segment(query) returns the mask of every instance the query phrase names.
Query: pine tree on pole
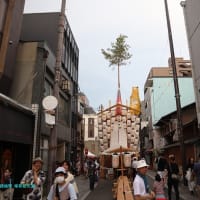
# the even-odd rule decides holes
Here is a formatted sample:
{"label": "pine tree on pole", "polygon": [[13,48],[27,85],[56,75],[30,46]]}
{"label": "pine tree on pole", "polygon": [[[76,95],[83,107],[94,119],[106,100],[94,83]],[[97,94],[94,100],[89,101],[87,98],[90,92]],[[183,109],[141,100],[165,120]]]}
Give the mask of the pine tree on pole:
{"label": "pine tree on pole", "polygon": [[102,49],[101,50],[102,54],[104,55],[105,59],[109,61],[109,66],[116,65],[118,68],[118,89],[120,89],[120,66],[125,65],[127,65],[127,61],[133,56],[128,52],[130,47],[126,42],[125,40],[127,37],[128,36],[124,35],[119,34],[121,35],[117,38],[115,43],[111,43],[111,48],[107,48],[106,50]]}

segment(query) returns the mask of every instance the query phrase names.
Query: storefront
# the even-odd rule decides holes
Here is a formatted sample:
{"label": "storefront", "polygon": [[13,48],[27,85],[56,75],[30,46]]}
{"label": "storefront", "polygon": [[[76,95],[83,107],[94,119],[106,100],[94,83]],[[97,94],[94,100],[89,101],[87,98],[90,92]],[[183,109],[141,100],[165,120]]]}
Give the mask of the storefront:
{"label": "storefront", "polygon": [[19,183],[25,172],[31,167],[32,153],[33,146],[34,124],[35,118],[34,114],[30,109],[25,107],[18,104],[14,101],[1,94],[0,95],[0,158],[1,176],[2,178],[2,173],[5,168],[8,168],[12,170],[12,176],[14,183]]}

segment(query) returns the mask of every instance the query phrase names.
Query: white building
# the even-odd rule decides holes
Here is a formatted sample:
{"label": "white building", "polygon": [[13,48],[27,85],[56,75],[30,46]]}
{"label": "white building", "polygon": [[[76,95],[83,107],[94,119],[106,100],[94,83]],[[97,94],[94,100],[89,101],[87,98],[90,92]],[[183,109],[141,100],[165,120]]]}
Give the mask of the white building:
{"label": "white building", "polygon": [[84,137],[85,149],[87,148],[90,152],[98,156],[99,154],[99,148],[98,131],[98,125],[97,114],[84,114],[83,117],[83,121],[82,121],[84,129]]}

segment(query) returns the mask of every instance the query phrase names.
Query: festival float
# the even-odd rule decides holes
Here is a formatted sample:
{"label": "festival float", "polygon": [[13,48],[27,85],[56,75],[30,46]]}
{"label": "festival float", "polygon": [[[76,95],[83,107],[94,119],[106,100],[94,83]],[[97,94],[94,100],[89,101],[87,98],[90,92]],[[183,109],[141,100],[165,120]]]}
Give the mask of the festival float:
{"label": "festival float", "polygon": [[132,190],[131,183],[132,185],[131,174],[131,156],[138,156],[139,150],[139,141],[140,121],[141,105],[140,103],[138,87],[133,87],[132,92],[130,98],[130,105],[122,105],[121,94],[120,89],[118,88],[116,104],[106,109],[102,109],[98,114],[98,131],[100,143],[100,149],[101,153],[100,160],[100,176],[103,178],[108,178],[113,180],[113,197],[118,200],[122,200],[124,199],[129,200],[133,200]]}

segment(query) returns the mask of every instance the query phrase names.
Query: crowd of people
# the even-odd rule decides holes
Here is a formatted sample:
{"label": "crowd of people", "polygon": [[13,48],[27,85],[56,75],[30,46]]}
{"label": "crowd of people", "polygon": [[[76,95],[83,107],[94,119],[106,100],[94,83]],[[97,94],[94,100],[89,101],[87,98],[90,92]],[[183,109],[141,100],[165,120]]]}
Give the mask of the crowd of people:
{"label": "crowd of people", "polygon": [[[175,192],[175,196],[176,200],[180,200],[179,189],[180,178],[181,172],[179,171],[179,167],[173,154],[169,155],[166,159],[162,153],[155,160],[157,169],[154,181],[152,188],[150,188],[147,179],[146,174],[148,169],[148,165],[144,159],[138,160],[133,159],[132,164],[133,171],[137,174],[133,173],[133,194],[135,200],[154,200],[152,199],[159,200],[172,200],[172,187]],[[187,165],[186,170],[187,171],[182,174],[183,178],[187,181],[188,188],[192,196],[196,193],[200,200],[200,154],[199,159],[195,162],[193,157],[189,157]],[[167,196],[165,193],[165,185],[167,185]]]}
{"label": "crowd of people", "polygon": [[[0,179],[0,200],[13,200],[13,196],[14,190],[19,189],[20,193],[20,200],[41,200],[44,195],[44,191],[43,190],[46,179],[46,173],[42,170],[43,164],[43,160],[39,157],[37,157],[32,160],[32,165],[31,169],[26,171],[18,184],[13,183],[11,168],[7,167],[1,168]],[[49,191],[47,191],[47,200],[77,200],[79,196],[79,192],[78,187],[76,183],[74,175],[80,175],[80,163],[77,162],[76,166],[77,170],[72,169],[72,165],[69,161],[65,160],[61,162],[56,162],[56,167],[53,178],[54,178],[53,183]],[[98,181],[99,167],[100,166],[96,158],[92,158],[86,157],[85,162],[84,171],[85,169],[85,175],[88,179],[89,184],[88,186],[90,190],[94,190],[94,184]]]}
{"label": "crowd of people", "polygon": [[[147,173],[149,166],[144,158],[137,160],[137,157],[133,157],[132,164],[133,192],[134,200],[172,200],[172,188],[174,189],[176,200],[180,199],[179,191],[180,175],[181,173],[187,182],[188,189],[192,195],[197,195],[200,199],[200,155],[196,162],[192,156],[188,159],[185,172],[180,172],[179,167],[173,154],[170,155],[166,158],[162,153],[155,159],[156,167],[156,173],[153,185],[150,187],[147,177]],[[66,160],[57,164],[54,174],[54,178],[53,183],[47,195],[47,200],[77,200],[79,196],[79,191],[76,183],[75,178],[70,169],[71,163]],[[25,187],[21,187],[22,191],[22,199],[27,200],[41,200],[43,195],[43,187],[47,177],[42,169],[43,160],[39,157],[33,159],[32,163],[32,167],[30,170],[26,171],[19,184],[27,186]],[[84,175],[89,181],[89,189],[94,191],[94,185],[98,180],[100,165],[96,158],[90,158],[86,157],[84,165]],[[12,176],[12,172],[9,168],[1,169],[1,185],[9,185],[13,184]],[[13,187],[0,187],[0,200],[13,200]],[[167,196],[164,189],[167,184]]]}
{"label": "crowd of people", "polygon": [[[33,159],[32,163],[32,167],[30,170],[26,171],[19,184],[14,184],[12,178],[12,172],[9,168],[1,169],[0,200],[13,200],[13,193],[16,187],[18,188],[21,194],[19,198],[25,200],[42,200],[43,196],[43,190],[44,184],[46,180],[46,175],[42,169],[43,164],[43,160],[39,157]],[[47,200],[66,200],[68,199],[73,200],[77,200],[79,193],[77,185],[73,175],[70,171],[70,163],[65,160],[59,164],[57,161],[57,167],[54,173],[54,178],[53,183],[49,192],[48,193]]]}

